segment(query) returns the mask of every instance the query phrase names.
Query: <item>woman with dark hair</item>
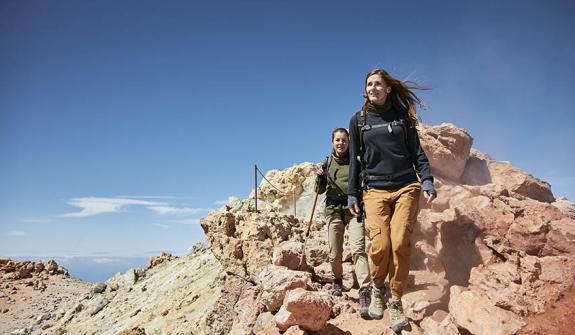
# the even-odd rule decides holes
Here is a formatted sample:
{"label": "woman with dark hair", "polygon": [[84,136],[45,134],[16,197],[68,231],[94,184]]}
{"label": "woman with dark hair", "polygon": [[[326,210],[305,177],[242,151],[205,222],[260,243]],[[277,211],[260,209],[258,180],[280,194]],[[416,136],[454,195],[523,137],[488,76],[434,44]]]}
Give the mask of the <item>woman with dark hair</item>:
{"label": "woman with dark hair", "polygon": [[428,160],[421,147],[416,127],[417,123],[416,105],[421,105],[421,100],[412,92],[419,86],[395,79],[386,70],[376,69],[367,74],[364,84],[364,103],[360,112],[356,113],[350,120],[350,160],[348,208],[355,217],[361,214],[360,203],[363,199],[365,219],[371,242],[368,252],[372,283],[371,303],[369,307],[369,317],[380,320],[383,316],[383,298],[385,294],[385,279],[389,274],[390,299],[386,302],[390,313],[390,327],[397,333],[409,323],[403,312],[401,301],[409,271],[411,246],[410,236],[417,219],[420,193],[431,203],[437,194],[435,190]]}
{"label": "woman with dark hair", "polygon": [[317,169],[317,190],[319,194],[326,192],[326,201],[325,214],[328,220],[329,261],[334,279],[332,286],[332,294],[336,296],[342,296],[342,278],[343,270],[342,266],[344,235],[347,226],[350,246],[352,250],[352,257],[355,268],[356,277],[359,283],[359,310],[361,317],[368,318],[370,278],[367,256],[365,250],[365,229],[364,224],[353,217],[347,207],[347,194],[349,166],[350,158],[348,148],[348,131],[344,128],[337,128],[332,133],[332,143],[333,151],[326,161]]}

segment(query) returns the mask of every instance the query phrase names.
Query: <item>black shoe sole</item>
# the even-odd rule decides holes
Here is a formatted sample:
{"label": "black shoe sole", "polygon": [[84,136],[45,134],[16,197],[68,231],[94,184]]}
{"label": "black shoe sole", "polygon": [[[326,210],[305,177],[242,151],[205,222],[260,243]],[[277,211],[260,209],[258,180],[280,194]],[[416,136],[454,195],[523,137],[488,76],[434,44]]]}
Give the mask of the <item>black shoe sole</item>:
{"label": "black shoe sole", "polygon": [[389,327],[396,333],[400,333],[402,329],[406,327],[410,323],[406,320],[401,323],[391,326]]}
{"label": "black shoe sole", "polygon": [[368,313],[369,317],[372,319],[379,320],[383,318],[383,315],[376,315],[369,312]]}

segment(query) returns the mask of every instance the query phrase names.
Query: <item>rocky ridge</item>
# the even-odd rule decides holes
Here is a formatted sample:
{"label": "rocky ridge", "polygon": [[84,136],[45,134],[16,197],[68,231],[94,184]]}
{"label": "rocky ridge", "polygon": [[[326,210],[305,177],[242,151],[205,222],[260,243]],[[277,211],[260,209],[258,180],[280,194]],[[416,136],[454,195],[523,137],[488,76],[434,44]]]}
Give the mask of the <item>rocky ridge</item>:
{"label": "rocky ridge", "polygon": [[[575,220],[573,214],[574,204],[564,199],[556,201],[548,183],[526,173],[506,162],[500,162],[472,148],[472,137],[465,131],[448,123],[433,127],[421,126],[419,130],[423,147],[429,157],[439,194],[438,199],[428,208],[423,201],[413,237],[414,245],[408,291],[403,299],[405,311],[411,320],[409,334],[512,334],[534,332],[565,334],[565,328],[532,323],[533,317],[575,302],[575,296],[567,294],[574,283]],[[296,194],[298,209],[307,208],[312,197],[315,164],[304,163],[285,170],[269,171],[266,177],[274,186],[262,182],[259,188],[259,213],[254,212],[254,194],[245,200],[233,199],[221,209],[210,213],[201,223],[214,253],[224,268],[223,282],[226,292],[221,298],[226,304],[216,304],[211,315],[233,315],[226,319],[219,318],[206,333],[213,334],[273,334],[315,331],[321,334],[338,334],[348,331],[354,334],[379,334],[388,326],[387,310],[382,321],[364,321],[356,317],[357,291],[349,250],[346,246],[344,287],[350,291],[341,298],[329,296],[329,267],[327,263],[326,224],[320,208],[313,223],[311,235],[303,248],[306,215],[293,215],[292,195]],[[573,319],[574,313],[565,309],[564,319]],[[313,325],[309,323],[310,313],[315,316]],[[329,309],[329,317],[325,317],[324,309]]]}
{"label": "rocky ridge", "polygon": [[[254,211],[254,194],[243,200],[235,198],[200,221],[210,245],[181,258],[164,255],[152,261],[148,269],[133,269],[92,287],[92,291],[78,299],[46,330],[32,329],[30,333],[81,334],[354,334],[390,334],[387,310],[382,320],[365,321],[358,317],[357,285],[351,264],[351,253],[347,244],[344,249],[344,297],[329,296],[330,282],[325,220],[321,196],[308,240],[304,237],[313,193],[315,164],[303,163],[287,169],[269,171],[266,176],[275,186],[262,182],[258,189],[258,213]],[[575,256],[575,204],[565,199],[555,199],[548,184],[504,162],[500,162],[472,148],[472,139],[466,131],[449,124],[431,127],[422,125],[419,129],[422,144],[430,160],[439,196],[430,208],[422,201],[417,225],[414,229],[412,260],[408,290],[402,301],[411,324],[402,334],[566,334],[575,327],[572,307],[575,303],[574,284]]]}

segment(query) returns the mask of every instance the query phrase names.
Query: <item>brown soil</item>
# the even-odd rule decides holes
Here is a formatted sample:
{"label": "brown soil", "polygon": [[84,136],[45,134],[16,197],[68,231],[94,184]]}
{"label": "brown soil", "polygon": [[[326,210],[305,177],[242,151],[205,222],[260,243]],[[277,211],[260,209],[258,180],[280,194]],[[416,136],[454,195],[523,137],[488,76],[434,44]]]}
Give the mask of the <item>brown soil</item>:
{"label": "brown soil", "polygon": [[575,334],[575,286],[572,286],[563,292],[557,301],[550,303],[546,306],[546,312],[542,314],[529,316],[523,319],[528,324],[516,335],[571,335]]}
{"label": "brown soil", "polygon": [[[26,280],[16,280],[12,281],[0,280],[0,334],[8,334],[17,329],[34,326],[34,329],[48,329],[56,320],[62,311],[67,310],[74,301],[88,293],[93,284],[88,283],[66,277],[62,275],[50,276],[43,280],[46,285],[44,291],[36,290],[31,286],[26,286]],[[38,321],[43,315],[46,320]]]}

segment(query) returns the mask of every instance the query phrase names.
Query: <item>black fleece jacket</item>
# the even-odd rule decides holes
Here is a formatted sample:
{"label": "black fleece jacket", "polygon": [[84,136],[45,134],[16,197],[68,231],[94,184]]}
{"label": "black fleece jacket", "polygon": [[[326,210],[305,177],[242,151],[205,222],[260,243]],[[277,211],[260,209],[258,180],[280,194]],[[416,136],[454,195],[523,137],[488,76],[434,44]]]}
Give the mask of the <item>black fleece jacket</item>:
{"label": "black fleece jacket", "polygon": [[[417,173],[421,181],[428,179],[433,181],[428,160],[425,153],[421,147],[417,129],[405,120],[407,128],[407,137],[404,128],[401,124],[391,125],[391,134],[388,127],[373,128],[363,132],[363,154],[361,158],[367,175],[372,176],[390,176],[414,167],[415,171],[387,180],[368,181],[368,187],[380,189],[397,189],[417,181]],[[360,145],[359,138],[362,134],[357,125],[358,112],[351,119],[349,124],[350,138],[350,164],[348,194],[358,197],[361,195],[361,183],[360,179],[361,165],[356,158],[360,153]],[[370,112],[365,112],[366,124],[373,126],[392,122],[401,119],[398,112],[392,108],[384,113]]]}

